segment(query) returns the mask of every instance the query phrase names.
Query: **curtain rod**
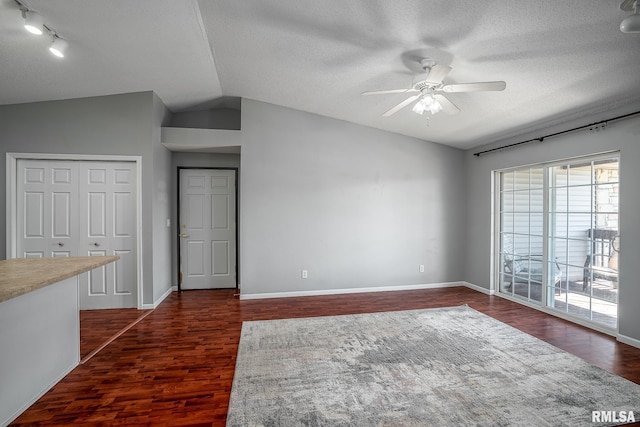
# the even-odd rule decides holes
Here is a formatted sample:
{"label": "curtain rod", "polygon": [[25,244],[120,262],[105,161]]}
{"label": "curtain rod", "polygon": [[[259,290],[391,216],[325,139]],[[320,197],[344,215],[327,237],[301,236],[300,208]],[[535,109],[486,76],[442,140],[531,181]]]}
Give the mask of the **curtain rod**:
{"label": "curtain rod", "polygon": [[550,134],[544,136],[523,141],[475,153],[474,152],[474,156],[479,157],[485,154],[506,149],[517,146],[534,142],[543,142],[545,139],[576,131],[607,123],[612,121],[619,120],[640,114],[640,110],[635,112],[631,113],[600,121],[593,123],[558,132]]}

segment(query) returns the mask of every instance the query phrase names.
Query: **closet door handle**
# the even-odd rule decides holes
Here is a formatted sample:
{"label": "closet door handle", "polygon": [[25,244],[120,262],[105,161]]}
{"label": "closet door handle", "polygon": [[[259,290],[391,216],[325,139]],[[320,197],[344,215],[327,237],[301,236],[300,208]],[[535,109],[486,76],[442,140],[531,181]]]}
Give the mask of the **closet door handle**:
{"label": "closet door handle", "polygon": [[61,247],[65,246],[64,245],[64,243],[60,242],[58,242],[57,245]]}
{"label": "closet door handle", "polygon": [[98,247],[101,245],[97,242],[93,243],[94,246]]}

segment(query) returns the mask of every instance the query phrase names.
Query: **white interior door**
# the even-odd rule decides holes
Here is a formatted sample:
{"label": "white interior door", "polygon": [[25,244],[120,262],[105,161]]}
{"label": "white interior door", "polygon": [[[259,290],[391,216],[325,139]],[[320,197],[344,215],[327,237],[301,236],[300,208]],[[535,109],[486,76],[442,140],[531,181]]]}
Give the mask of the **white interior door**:
{"label": "white interior door", "polygon": [[17,253],[19,257],[30,258],[77,256],[77,231],[75,227],[78,222],[77,168],[74,161],[39,161],[25,160],[18,162],[18,170],[17,191],[18,199],[16,223],[19,231],[17,243]]}
{"label": "white interior door", "polygon": [[180,169],[180,263],[181,289],[190,289],[232,288],[236,287],[236,205],[235,170],[197,169]]}
{"label": "white interior door", "polygon": [[119,255],[120,260],[95,269],[80,276],[79,283],[80,304],[82,309],[119,308],[132,308],[137,306],[137,285],[135,231],[136,216],[135,197],[135,168],[132,162],[82,162],[79,168],[79,195],[82,214],[79,223],[80,230],[79,241],[79,255],[90,256]]}
{"label": "white interior door", "polygon": [[79,279],[80,309],[117,308],[137,307],[136,220],[136,177],[135,162],[34,160],[18,160],[17,165],[17,255],[25,257],[120,255],[118,261],[82,274]]}

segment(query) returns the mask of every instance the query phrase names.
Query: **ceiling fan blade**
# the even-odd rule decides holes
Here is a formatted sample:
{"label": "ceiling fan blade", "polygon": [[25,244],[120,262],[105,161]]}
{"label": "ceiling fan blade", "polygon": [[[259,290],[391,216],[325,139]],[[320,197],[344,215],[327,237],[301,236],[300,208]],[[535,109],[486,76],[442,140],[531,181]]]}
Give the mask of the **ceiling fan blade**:
{"label": "ceiling fan blade", "polygon": [[447,114],[456,114],[460,112],[460,109],[447,98],[443,95],[438,94],[434,95],[434,97],[440,104],[443,108],[443,112]]}
{"label": "ceiling fan blade", "polygon": [[452,84],[444,85],[441,89],[441,91],[449,93],[460,92],[491,91],[503,91],[506,87],[506,82],[502,81],[495,81],[491,82],[480,82],[472,83]]}
{"label": "ceiling fan blade", "polygon": [[390,116],[394,114],[398,111],[415,101],[415,100],[419,98],[420,95],[415,95],[410,97],[403,101],[384,113],[384,114],[381,116],[386,117]]}
{"label": "ceiling fan blade", "polygon": [[447,66],[443,66],[437,64],[432,66],[427,75],[426,82],[433,84],[440,84],[446,76],[451,70],[452,68]]}
{"label": "ceiling fan blade", "polygon": [[372,95],[377,95],[388,94],[401,93],[414,92],[418,91],[412,88],[408,88],[410,89],[401,89],[389,90],[373,91],[369,91],[361,93],[361,95],[366,95],[364,96]]}

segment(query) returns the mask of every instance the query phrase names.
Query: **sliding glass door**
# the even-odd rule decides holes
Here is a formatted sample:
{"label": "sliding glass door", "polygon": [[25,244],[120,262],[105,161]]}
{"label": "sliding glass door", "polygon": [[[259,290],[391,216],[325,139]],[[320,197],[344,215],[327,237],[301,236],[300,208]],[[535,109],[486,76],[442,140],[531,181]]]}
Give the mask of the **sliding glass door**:
{"label": "sliding glass door", "polygon": [[500,207],[501,239],[500,288],[501,292],[539,304],[542,300],[544,265],[543,261],[544,239],[544,169],[540,167],[531,167],[501,173]]}
{"label": "sliding glass door", "polygon": [[547,307],[571,316],[609,328],[617,328],[619,233],[619,157],[615,154],[539,165],[497,172],[498,206],[496,220],[499,237],[496,249],[498,254],[497,279],[499,292],[512,298]]}

